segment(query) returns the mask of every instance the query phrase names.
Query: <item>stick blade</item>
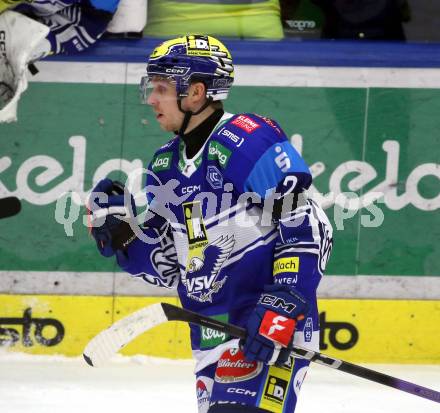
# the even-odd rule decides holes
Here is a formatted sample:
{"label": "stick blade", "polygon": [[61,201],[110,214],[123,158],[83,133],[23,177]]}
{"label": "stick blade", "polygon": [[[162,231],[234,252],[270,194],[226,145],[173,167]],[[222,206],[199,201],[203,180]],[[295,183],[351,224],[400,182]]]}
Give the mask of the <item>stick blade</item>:
{"label": "stick blade", "polygon": [[83,357],[87,364],[94,367],[99,367],[103,365],[127,344],[140,335],[154,327],[168,321],[168,319],[162,307],[161,302],[141,309],[118,321],[111,326],[94,337],[86,346],[83,353]]}

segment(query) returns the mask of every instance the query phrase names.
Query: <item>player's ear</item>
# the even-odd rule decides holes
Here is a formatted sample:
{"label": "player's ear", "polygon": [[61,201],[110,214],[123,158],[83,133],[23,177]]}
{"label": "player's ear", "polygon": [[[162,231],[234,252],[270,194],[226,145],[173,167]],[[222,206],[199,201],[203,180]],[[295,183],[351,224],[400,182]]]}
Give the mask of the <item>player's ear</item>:
{"label": "player's ear", "polygon": [[189,91],[189,95],[193,101],[194,103],[198,103],[206,99],[206,87],[204,83],[202,82],[195,82],[191,84]]}

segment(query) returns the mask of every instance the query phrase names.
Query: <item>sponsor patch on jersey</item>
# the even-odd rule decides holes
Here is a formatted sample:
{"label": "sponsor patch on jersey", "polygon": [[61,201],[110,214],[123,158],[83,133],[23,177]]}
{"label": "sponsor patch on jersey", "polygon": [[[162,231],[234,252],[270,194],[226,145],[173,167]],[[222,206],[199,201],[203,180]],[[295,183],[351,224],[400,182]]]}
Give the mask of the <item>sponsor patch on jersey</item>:
{"label": "sponsor patch on jersey", "polygon": [[199,408],[203,405],[209,403],[210,399],[210,392],[209,392],[207,384],[206,385],[205,381],[207,378],[200,377],[202,378],[197,379],[196,386],[196,392],[197,400],[199,407]]}
{"label": "sponsor patch on jersey", "polygon": [[211,141],[209,145],[208,154],[208,159],[211,160],[218,160],[219,163],[222,168],[226,168],[227,165],[229,161],[229,159],[231,155],[231,151],[216,141]]}
{"label": "sponsor patch on jersey", "polygon": [[273,275],[276,276],[279,274],[290,272],[295,272],[295,273],[299,272],[299,257],[288,257],[286,258],[282,258],[275,260],[274,264],[273,265]]}
{"label": "sponsor patch on jersey", "polygon": [[[230,336],[224,332],[221,332],[217,330],[202,326],[201,327],[201,335],[200,348],[202,349],[214,347],[225,342]],[[229,314],[220,314],[222,315],[211,316],[211,318],[224,322],[229,322]]]}
{"label": "sponsor patch on jersey", "polygon": [[166,170],[170,170],[173,153],[171,152],[166,152],[158,154],[153,160],[152,163],[152,171],[156,173],[157,172],[165,171]]}
{"label": "sponsor patch on jersey", "polygon": [[241,146],[244,141],[244,137],[240,137],[229,130],[223,127],[220,133],[221,136],[224,136],[230,140],[234,143],[235,143],[237,148]]}
{"label": "sponsor patch on jersey", "polygon": [[215,376],[215,381],[222,383],[234,383],[248,380],[253,378],[260,374],[263,368],[263,364],[261,362],[253,361],[247,361],[244,359],[244,355],[242,351],[237,349],[231,349],[224,352],[218,361]]}
{"label": "sponsor patch on jersey", "polygon": [[289,276],[281,277],[276,277],[274,281],[276,284],[291,285],[296,285],[298,281],[298,274],[294,274],[294,275],[289,274]]}
{"label": "sponsor patch on jersey", "polygon": [[283,404],[287,391],[288,381],[274,375],[269,375],[265,388],[263,398],[269,400],[278,404]]}
{"label": "sponsor patch on jersey", "polygon": [[238,117],[234,119],[231,123],[232,124],[247,132],[247,133],[251,133],[253,132],[260,127],[262,126],[260,125],[252,119],[244,115],[239,115]]}
{"label": "sponsor patch on jersey", "polygon": [[202,247],[207,244],[208,240],[206,229],[203,220],[201,205],[199,201],[195,202],[189,202],[182,205],[184,214],[185,224],[186,225],[188,242],[190,246],[190,250],[196,244],[203,243]]}

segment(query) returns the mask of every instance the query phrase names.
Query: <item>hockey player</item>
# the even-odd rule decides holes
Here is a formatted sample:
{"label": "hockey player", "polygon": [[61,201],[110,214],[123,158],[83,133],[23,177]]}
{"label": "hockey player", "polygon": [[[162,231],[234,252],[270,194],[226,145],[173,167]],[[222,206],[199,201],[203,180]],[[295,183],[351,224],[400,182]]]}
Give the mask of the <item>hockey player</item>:
{"label": "hockey player", "polygon": [[281,127],[271,119],[251,113],[232,114],[224,112],[221,100],[226,99],[234,77],[231,54],[221,42],[210,36],[191,35],[164,42],[154,50],[149,59],[146,74],[141,83],[144,102],[151,106],[162,129],[176,136],[157,151],[147,169],[146,188],[149,206],[145,222],[140,229],[121,216],[130,216],[133,200],[120,184],[104,179],[95,187],[89,202],[93,235],[102,256],[115,256],[122,269],[155,285],[170,288],[176,287],[183,307],[247,328],[248,338],[242,342],[207,328],[191,325],[191,343],[196,362],[196,391],[200,413],[263,412],[293,412],[309,361],[289,357],[291,343],[318,350],[319,334],[316,290],[330,254],[332,243],[332,228],[323,211],[306,193],[312,179],[306,163],[289,143]]}

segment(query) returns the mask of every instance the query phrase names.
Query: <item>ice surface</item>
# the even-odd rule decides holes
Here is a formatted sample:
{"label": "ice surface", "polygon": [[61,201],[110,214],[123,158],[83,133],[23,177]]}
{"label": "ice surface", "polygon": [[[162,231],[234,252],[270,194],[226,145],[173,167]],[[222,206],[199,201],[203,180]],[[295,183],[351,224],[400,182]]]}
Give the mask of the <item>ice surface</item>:
{"label": "ice surface", "polygon": [[[33,356],[6,352],[0,354],[0,412],[9,413],[164,413],[196,413],[196,405],[193,374],[193,363],[189,361],[173,361],[143,357],[117,357],[107,366],[98,369],[90,367],[79,358]],[[427,400],[318,365],[313,364],[304,383],[296,413],[440,413],[440,404]],[[371,368],[440,391],[440,366],[404,365],[367,365]]]}

